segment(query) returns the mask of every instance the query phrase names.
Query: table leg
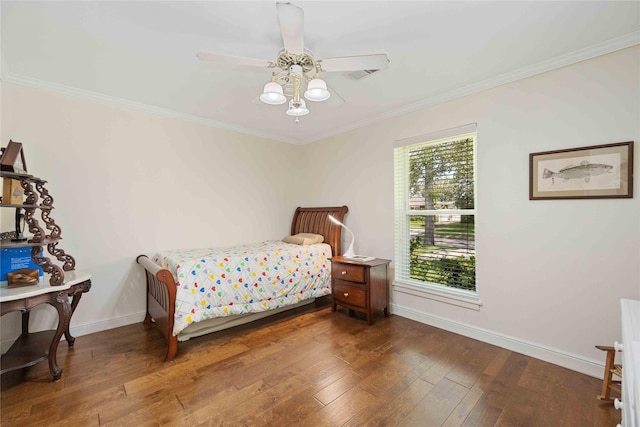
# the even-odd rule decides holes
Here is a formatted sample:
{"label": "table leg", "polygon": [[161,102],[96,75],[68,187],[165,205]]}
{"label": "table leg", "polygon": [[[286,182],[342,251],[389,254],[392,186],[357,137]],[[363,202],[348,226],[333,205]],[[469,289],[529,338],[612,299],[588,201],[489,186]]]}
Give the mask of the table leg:
{"label": "table leg", "polygon": [[57,364],[57,351],[58,345],[63,334],[68,329],[71,315],[71,306],[68,299],[68,295],[67,291],[63,291],[56,294],[55,298],[51,301],[51,305],[55,307],[58,313],[58,326],[55,334],[53,338],[49,349],[48,358],[50,372],[55,382],[60,379],[62,374],[62,369]]}
{"label": "table leg", "polygon": [[[82,292],[74,292],[71,304],[71,313],[69,317],[69,320],[75,311],[76,308],[82,295]],[[73,347],[75,342],[75,338],[70,333],[70,320],[66,328],[64,334],[69,347]]]}
{"label": "table leg", "polygon": [[91,287],[91,282],[92,281],[88,280],[80,284],[72,287],[73,292],[73,296],[71,304],[71,313],[69,317],[69,321],[66,329],[64,333],[67,342],[69,347],[73,347],[75,342],[75,338],[70,333],[70,321],[81,298],[83,293],[88,292]]}
{"label": "table leg", "polygon": [[29,334],[29,326],[30,312],[26,311],[22,313],[22,334],[26,336]]}

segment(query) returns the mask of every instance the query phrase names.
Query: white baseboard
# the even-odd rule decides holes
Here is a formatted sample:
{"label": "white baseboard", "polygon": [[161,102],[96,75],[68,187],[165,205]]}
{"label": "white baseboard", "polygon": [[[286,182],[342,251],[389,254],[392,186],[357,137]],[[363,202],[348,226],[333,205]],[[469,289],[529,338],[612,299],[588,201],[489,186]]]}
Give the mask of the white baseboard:
{"label": "white baseboard", "polygon": [[391,304],[393,314],[408,318],[416,321],[494,345],[529,356],[533,357],[597,378],[602,378],[605,363],[588,359],[556,349],[548,347],[491,331],[429,314],[410,308],[395,304]]}
{"label": "white baseboard", "polygon": [[[143,321],[145,316],[145,312],[142,312],[121,317],[88,324],[73,326],[70,327],[70,332],[72,336],[77,337],[115,328],[135,323],[139,323]],[[3,355],[9,349],[17,337],[12,339],[4,340],[0,343],[0,350]],[[64,340],[64,335],[62,339]]]}
{"label": "white baseboard", "polygon": [[146,313],[143,312],[133,314],[121,317],[83,325],[73,326],[70,327],[70,331],[72,336],[76,337],[124,326],[135,323],[139,323],[143,321]]}

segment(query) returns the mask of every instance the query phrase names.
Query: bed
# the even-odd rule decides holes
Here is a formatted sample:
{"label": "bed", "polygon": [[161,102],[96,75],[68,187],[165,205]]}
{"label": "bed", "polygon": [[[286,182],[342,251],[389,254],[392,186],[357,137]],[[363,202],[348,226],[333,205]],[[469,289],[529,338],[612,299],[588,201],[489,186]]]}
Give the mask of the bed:
{"label": "bed", "polygon": [[253,245],[242,245],[231,248],[212,248],[162,251],[150,256],[140,255],[136,260],[144,269],[146,277],[147,298],[145,323],[154,322],[167,340],[167,349],[165,361],[171,361],[177,353],[179,341],[236,326],[306,304],[313,303],[315,299],[331,293],[331,277],[329,257],[341,253],[341,227],[331,222],[327,216],[331,215],[342,222],[349,209],[345,206],[333,207],[297,208],[294,213],[291,226],[291,236],[310,233],[323,236],[323,242],[302,245],[276,241],[260,242]]}

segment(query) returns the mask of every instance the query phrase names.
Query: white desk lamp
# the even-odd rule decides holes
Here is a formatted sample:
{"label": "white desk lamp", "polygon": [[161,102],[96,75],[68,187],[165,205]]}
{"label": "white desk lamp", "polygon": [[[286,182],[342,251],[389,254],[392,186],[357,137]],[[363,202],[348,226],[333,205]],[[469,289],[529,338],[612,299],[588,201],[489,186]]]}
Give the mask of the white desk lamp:
{"label": "white desk lamp", "polygon": [[352,258],[356,256],[356,255],[353,248],[355,239],[353,232],[341,222],[336,219],[331,215],[328,215],[329,219],[336,224],[341,226],[345,229],[350,233],[352,238],[350,244],[348,248],[343,254],[344,257],[348,258]]}

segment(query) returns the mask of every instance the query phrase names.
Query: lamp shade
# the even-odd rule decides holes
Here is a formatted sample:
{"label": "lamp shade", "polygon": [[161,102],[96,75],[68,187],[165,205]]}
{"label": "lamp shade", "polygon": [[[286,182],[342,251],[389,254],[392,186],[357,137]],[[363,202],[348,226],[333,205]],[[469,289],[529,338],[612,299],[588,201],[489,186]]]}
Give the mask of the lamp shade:
{"label": "lamp shade", "polygon": [[260,97],[260,100],[265,103],[271,105],[278,105],[282,104],[286,102],[286,98],[283,93],[283,88],[278,84],[274,82],[268,82],[264,87],[263,93]]}
{"label": "lamp shade", "polygon": [[329,99],[331,95],[327,88],[326,82],[321,79],[317,78],[311,80],[308,84],[304,96],[307,100],[314,101],[323,101]]}
{"label": "lamp shade", "polygon": [[289,104],[289,108],[286,113],[288,115],[297,117],[299,116],[303,116],[309,114],[309,110],[306,107],[304,100],[300,100],[298,106],[294,105],[294,103],[292,99]]}

